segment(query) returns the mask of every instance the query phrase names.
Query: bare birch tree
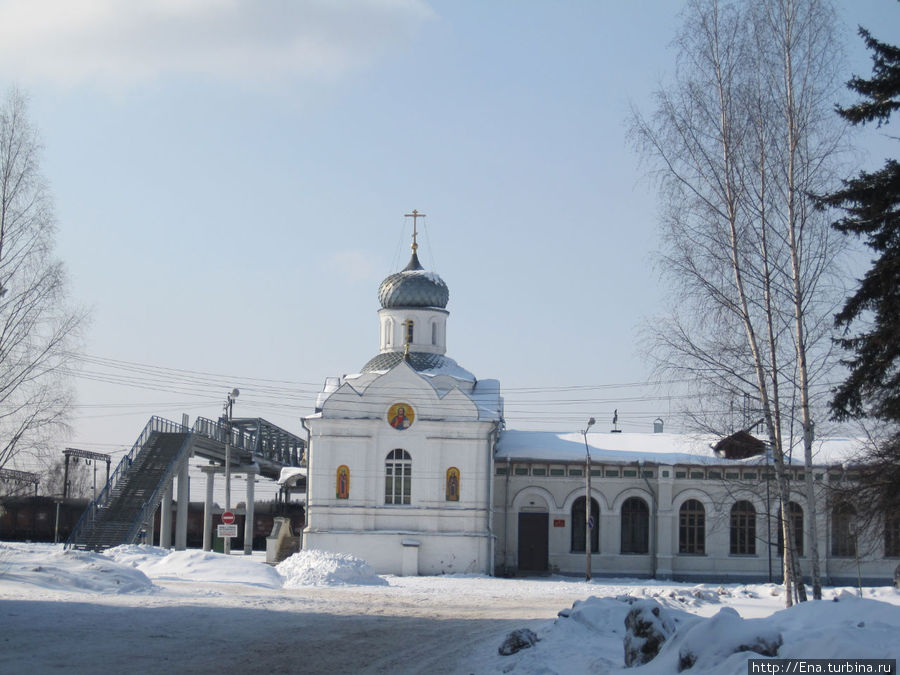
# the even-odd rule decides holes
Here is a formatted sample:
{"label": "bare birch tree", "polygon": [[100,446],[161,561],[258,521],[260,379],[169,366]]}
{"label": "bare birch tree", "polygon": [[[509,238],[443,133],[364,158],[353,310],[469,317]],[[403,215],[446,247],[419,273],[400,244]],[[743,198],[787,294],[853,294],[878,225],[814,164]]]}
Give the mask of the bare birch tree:
{"label": "bare birch tree", "polygon": [[21,451],[42,448],[64,423],[71,403],[71,390],[66,383],[64,373],[83,315],[68,307],[63,266],[53,255],[55,224],[51,198],[39,168],[40,147],[36,134],[28,121],[25,98],[17,91],[12,89],[0,105],[0,467],[4,467]]}
{"label": "bare birch tree", "polygon": [[[833,238],[823,217],[812,211],[805,190],[825,176],[835,143],[822,144],[816,125],[829,109],[812,89],[823,85],[824,70],[809,61],[834,44],[821,42],[833,22],[826,2],[817,0],[766,0],[760,3],[693,0],[687,7],[678,40],[679,56],[674,85],[657,93],[657,113],[649,120],[635,113],[633,126],[639,147],[655,162],[665,202],[661,267],[677,298],[670,316],[650,329],[651,354],[661,370],[694,383],[699,406],[690,412],[696,428],[721,434],[731,430],[725,418],[725,402],[749,394],[755,402],[771,448],[782,515],[786,605],[806,597],[793,552],[792,521],[785,515],[790,499],[785,462],[794,443],[793,422],[799,418],[811,446],[812,410],[810,395],[813,377],[827,370],[826,325],[831,310],[822,288],[831,273]],[[804,14],[803,29],[779,19]],[[809,511],[814,521],[815,499],[810,481]],[[813,565],[814,591],[819,588],[817,560]],[[807,362],[811,354],[816,361],[812,369]],[[805,39],[804,50],[795,45]]]}
{"label": "bare birch tree", "polygon": [[[764,75],[762,91],[771,98],[775,115],[772,121],[775,132],[771,166],[772,188],[775,192],[777,229],[785,238],[790,264],[780,268],[786,278],[786,293],[792,313],[794,350],[796,354],[794,388],[799,399],[799,419],[804,460],[807,504],[811,515],[817,512],[812,466],[814,428],[810,353],[820,347],[830,353],[827,326],[836,307],[834,294],[818,287],[832,279],[829,268],[843,244],[831,232],[824,213],[815,207],[812,195],[819,194],[835,182],[833,167],[841,137],[840,127],[833,122],[832,106],[837,95],[840,48],[835,29],[836,19],[833,7],[827,2],[808,0],[768,0],[752,6],[758,12],[756,45],[763,65],[758,71]],[[810,556],[814,597],[821,600],[821,591],[816,520],[810,517]]]}

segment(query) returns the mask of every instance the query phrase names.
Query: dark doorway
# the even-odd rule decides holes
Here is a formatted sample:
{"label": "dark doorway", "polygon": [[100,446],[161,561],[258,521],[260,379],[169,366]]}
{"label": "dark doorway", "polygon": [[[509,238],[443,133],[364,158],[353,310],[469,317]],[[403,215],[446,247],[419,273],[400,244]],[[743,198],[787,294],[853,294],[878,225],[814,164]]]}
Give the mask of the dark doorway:
{"label": "dark doorway", "polygon": [[518,528],[518,569],[522,571],[548,571],[548,533],[549,515],[545,513],[519,513]]}

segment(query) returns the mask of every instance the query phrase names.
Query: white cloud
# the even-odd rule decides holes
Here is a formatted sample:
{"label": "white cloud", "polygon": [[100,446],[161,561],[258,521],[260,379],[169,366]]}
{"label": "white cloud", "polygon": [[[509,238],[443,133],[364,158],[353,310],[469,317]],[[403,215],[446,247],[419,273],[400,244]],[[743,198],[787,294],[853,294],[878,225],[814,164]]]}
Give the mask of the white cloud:
{"label": "white cloud", "polygon": [[383,275],[379,274],[372,254],[362,250],[347,249],[336,252],[329,260],[327,266],[330,273],[338,277],[354,282],[380,280]]}
{"label": "white cloud", "polygon": [[245,82],[278,81],[293,77],[328,81],[365,66],[389,48],[410,38],[420,24],[434,14],[423,0],[77,0],[0,0],[0,74],[21,81],[37,80],[66,85],[88,81],[118,85],[155,79],[170,74],[200,75],[221,80]]}

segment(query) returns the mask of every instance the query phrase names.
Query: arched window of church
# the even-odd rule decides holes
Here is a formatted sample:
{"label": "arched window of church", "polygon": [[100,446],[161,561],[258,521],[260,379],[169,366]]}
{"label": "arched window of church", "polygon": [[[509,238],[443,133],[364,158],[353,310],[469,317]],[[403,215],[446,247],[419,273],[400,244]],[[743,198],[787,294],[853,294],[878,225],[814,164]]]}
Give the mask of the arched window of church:
{"label": "arched window of church", "polygon": [[432,330],[432,345],[436,346],[437,344],[437,324],[433,322],[431,326]]}
{"label": "arched window of church", "polygon": [[411,504],[411,456],[405,450],[396,449],[387,454],[385,468],[385,504]]}
{"label": "arched window of church", "polygon": [[384,326],[384,342],[385,346],[391,346],[393,341],[392,339],[393,335],[393,323],[390,319],[386,319]]}
{"label": "arched window of church", "polygon": [[626,500],[623,504],[621,514],[621,553],[644,554],[649,552],[649,509],[646,502],[642,499],[637,497],[633,497]]}
{"label": "arched window of church", "polygon": [[404,323],[405,327],[405,344],[413,345],[414,341],[414,321],[411,319],[409,319]]}
{"label": "arched window of church", "polygon": [[345,464],[338,467],[336,474],[336,499],[349,499],[350,479],[350,470]]}
{"label": "arched window of church", "polygon": [[[585,518],[586,514],[585,507],[585,497],[580,497],[574,501],[571,513],[571,552],[585,552]],[[599,552],[599,505],[596,500],[591,498],[591,516],[593,519],[594,525],[591,530],[591,550],[593,554]]]}
{"label": "arched window of church", "polygon": [[732,507],[730,517],[730,553],[737,555],[756,555],[756,511],[752,503],[746,500],[736,501]]}
{"label": "arched window of church", "polygon": [[447,501],[459,501],[460,497],[460,473],[459,469],[455,467],[450,467],[446,473],[446,484],[445,495]]}
{"label": "arched window of church", "polygon": [[700,501],[693,499],[689,499],[682,504],[679,511],[679,553],[686,554],[705,554],[705,509]]}

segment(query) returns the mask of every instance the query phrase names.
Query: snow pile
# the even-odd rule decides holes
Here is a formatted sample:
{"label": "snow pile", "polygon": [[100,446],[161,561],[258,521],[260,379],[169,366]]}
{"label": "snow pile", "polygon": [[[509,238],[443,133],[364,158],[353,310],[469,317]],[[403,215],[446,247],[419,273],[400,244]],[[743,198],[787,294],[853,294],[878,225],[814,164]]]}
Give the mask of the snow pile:
{"label": "snow pile", "polygon": [[71,591],[85,591],[106,594],[141,593],[152,591],[152,584],[149,578],[139,570],[119,564],[99,554],[73,550],[65,550],[62,545],[12,543],[0,542],[0,581],[38,587],[44,589]]}
{"label": "snow pile", "polygon": [[351,585],[388,585],[387,581],[375,574],[367,562],[348,554],[335,553],[313,549],[298,552],[277,565],[276,569],[284,579],[284,587]]}
{"label": "snow pile", "polygon": [[199,550],[171,551],[157,547],[142,545],[124,545],[107,550],[103,553],[122,565],[128,565],[139,570],[152,579],[198,582],[237,583],[272,588],[280,588],[282,584],[281,577],[274,569],[258,559],[243,556],[227,555]]}
{"label": "snow pile", "polygon": [[[496,656],[490,667],[499,672],[532,673],[595,672],[617,671],[647,675],[660,675],[684,671],[693,675],[747,673],[747,659],[774,658],[866,658],[899,659],[900,651],[896,638],[900,633],[900,608],[892,596],[885,602],[856,596],[845,591],[835,594],[834,599],[802,603],[762,618],[744,618],[732,607],[722,607],[711,617],[701,617],[677,606],[696,606],[704,601],[714,607],[722,597],[756,595],[750,588],[738,587],[731,591],[710,593],[680,592],[659,594],[660,602],[668,600],[671,606],[658,614],[648,614],[653,605],[661,609],[654,600],[638,600],[635,596],[591,597],[560,612],[557,619],[544,625],[533,647],[507,657]],[[629,636],[624,624],[630,612],[641,608],[655,622],[668,624],[660,633],[669,633],[655,658],[641,666],[625,669],[624,649]],[[641,595],[655,595],[644,588]]]}
{"label": "snow pile", "polygon": [[732,607],[724,607],[713,617],[702,620],[667,643],[653,664],[657,672],[672,672],[690,669],[692,673],[719,672],[747,672],[746,660],[752,658],[757,659],[763,656],[777,657],[784,640],[781,632],[766,619],[744,619]]}

